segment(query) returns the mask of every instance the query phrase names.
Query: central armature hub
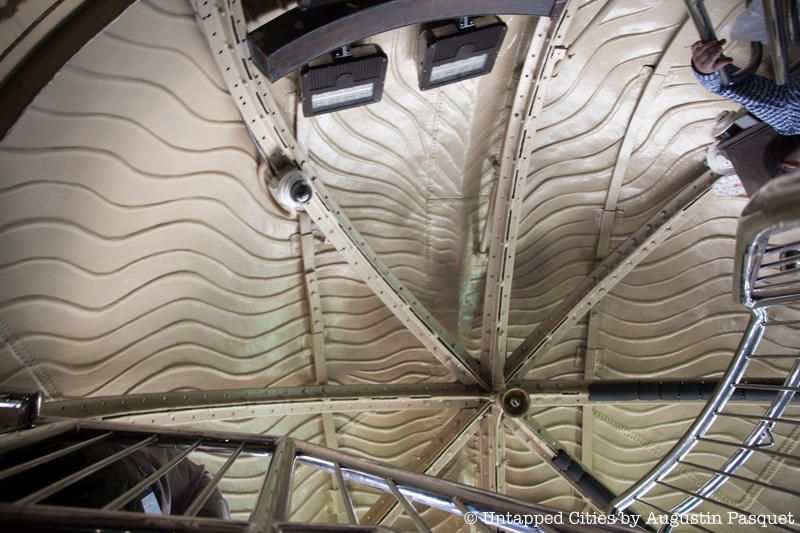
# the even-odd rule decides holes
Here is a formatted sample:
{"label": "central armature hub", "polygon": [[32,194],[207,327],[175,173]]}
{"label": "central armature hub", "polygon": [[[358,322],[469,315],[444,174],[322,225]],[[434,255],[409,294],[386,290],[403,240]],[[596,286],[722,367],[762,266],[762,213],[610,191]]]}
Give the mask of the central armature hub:
{"label": "central armature hub", "polygon": [[528,410],[530,406],[530,399],[528,393],[520,389],[509,389],[500,396],[500,402],[505,415],[511,417],[518,417],[524,415]]}

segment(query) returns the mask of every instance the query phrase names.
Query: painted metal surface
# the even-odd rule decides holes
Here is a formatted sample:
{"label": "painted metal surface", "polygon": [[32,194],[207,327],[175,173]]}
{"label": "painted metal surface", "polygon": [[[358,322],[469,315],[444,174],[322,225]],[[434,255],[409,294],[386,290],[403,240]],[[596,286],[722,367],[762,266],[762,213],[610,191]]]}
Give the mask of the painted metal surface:
{"label": "painted metal surface", "polygon": [[[459,408],[475,408],[486,400],[448,398],[440,402],[390,389],[419,382],[439,389],[456,378],[381,300],[318,228],[309,231],[271,202],[258,169],[259,156],[282,157],[313,173],[376,255],[466,353],[495,367],[591,273],[601,239],[612,250],[663,209],[672,196],[702,172],[702,157],[716,113],[732,106],[704,92],[693,80],[684,48],[695,38],[683,24],[687,13],[679,3],[574,1],[566,5],[573,15],[549,58],[547,79],[526,78],[528,51],[546,55],[536,21],[508,16],[509,34],[491,76],[420,95],[412,53],[415,29],[398,30],[372,38],[391,56],[385,99],[378,105],[317,119],[299,118],[293,77],[272,85],[236,58],[247,20],[196,19],[190,4],[177,0],[142,0],[81,51],[40,94],[0,145],[0,333],[0,380],[38,390],[80,413],[82,399],[114,398],[105,413],[127,414],[125,420],[295,435],[322,444],[334,432],[342,448],[405,467]],[[518,378],[533,381],[718,378],[733,353],[747,318],[729,298],[735,224],[745,200],[709,196],[701,210],[610,290],[591,325],[578,320]],[[531,397],[536,418],[577,458],[584,443],[596,474],[618,493],[647,472],[689,426],[701,407],[697,403],[592,405],[590,422],[581,418],[584,395],[546,391]],[[490,341],[497,356],[484,356],[484,309],[504,309],[485,302],[489,244],[497,231],[498,179],[508,171],[509,137],[527,122],[515,98],[530,102],[544,82],[534,134],[519,155],[528,164],[520,197],[520,216],[509,289],[507,343]],[[503,430],[506,493],[572,510],[584,505],[551,469]],[[254,412],[228,408],[250,391],[315,386],[321,374],[320,340],[330,386],[390,386],[389,392],[323,401],[290,397],[258,405]],[[291,503],[290,515],[305,520],[336,515],[328,496],[334,476],[300,473],[297,482],[304,500]],[[235,469],[221,482],[238,518],[257,496],[259,469]],[[480,444],[475,436],[441,466],[441,476],[478,484]],[[775,513],[793,503],[779,498],[761,498],[757,489],[733,483],[720,494],[739,507]],[[725,35],[742,4],[728,0],[707,6],[720,35]],[[310,302],[302,250],[312,248],[320,308]],[[120,401],[166,396],[169,401],[136,415]],[[789,327],[764,336],[770,348],[798,346]],[[796,470],[765,461],[753,463],[754,475],[793,475]],[[356,514],[363,515],[379,497],[366,491],[352,491]],[[435,530],[458,530],[464,523],[424,510]],[[199,395],[213,391],[234,395],[201,414]],[[763,359],[756,368],[769,380],[784,370],[780,360]],[[747,47],[733,44],[729,53],[746,59]],[[220,469],[225,461],[209,455],[207,463]],[[617,201],[607,209],[612,182]],[[184,390],[195,404],[178,402]],[[231,2],[207,4],[229,10]]]}

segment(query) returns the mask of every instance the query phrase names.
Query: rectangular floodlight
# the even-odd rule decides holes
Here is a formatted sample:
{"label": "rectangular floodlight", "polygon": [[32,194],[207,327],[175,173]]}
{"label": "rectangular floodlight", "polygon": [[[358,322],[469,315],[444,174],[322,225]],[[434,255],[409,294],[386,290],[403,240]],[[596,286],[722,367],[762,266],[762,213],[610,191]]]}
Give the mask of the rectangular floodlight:
{"label": "rectangular floodlight", "polygon": [[301,69],[300,78],[301,97],[303,104],[303,112],[306,117],[332,112],[377,102],[381,100],[388,61],[387,57],[378,45],[364,45],[348,48],[348,54],[334,53],[314,61]]}
{"label": "rectangular floodlight", "polygon": [[421,90],[426,90],[489,73],[492,69],[507,29],[505,23],[496,16],[483,16],[470,19],[468,25],[461,21],[453,21],[424,29],[420,35],[417,49],[419,72],[419,85]]}

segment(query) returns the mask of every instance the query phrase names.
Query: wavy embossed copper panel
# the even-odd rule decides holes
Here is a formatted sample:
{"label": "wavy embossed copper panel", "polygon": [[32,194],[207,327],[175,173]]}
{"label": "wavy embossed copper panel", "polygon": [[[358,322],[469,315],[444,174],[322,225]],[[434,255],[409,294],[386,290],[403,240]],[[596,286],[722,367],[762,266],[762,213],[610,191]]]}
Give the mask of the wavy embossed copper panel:
{"label": "wavy embossed copper panel", "polygon": [[[256,151],[187,0],[141,0],[73,57],[33,102],[0,146],[0,382],[43,389],[51,399],[183,390],[308,385],[316,383],[298,222],[273,203],[260,181]],[[537,88],[545,94],[532,141],[521,155],[530,158],[511,297],[509,348],[514,349],[605,256],[704,170],[704,153],[717,112],[736,107],[706,92],[691,75],[687,48],[697,37],[681,3],[646,0],[570,0],[558,63]],[[418,91],[414,47],[418,28],[406,28],[373,37],[391,59],[382,103],[308,119],[299,114],[294,75],[271,87],[324,184],[373,249],[474,357],[480,351],[487,254],[481,250],[517,78],[534,33],[535,20],[508,16],[509,32],[492,75],[430,91]],[[724,371],[744,328],[746,313],[732,301],[731,290],[736,221],[746,199],[715,196],[594,306],[594,310],[538,358],[527,379],[713,379]],[[317,233],[314,249],[325,335],[325,357],[330,383],[351,385],[455,381],[453,377],[371,291],[332,245]],[[614,491],[621,492],[655,465],[698,415],[700,404],[533,408],[530,414]],[[336,442],[327,441],[322,415],[258,416],[242,411],[201,416],[191,426],[294,436],[400,466],[409,466],[457,413],[433,409],[333,414]],[[501,492],[570,511],[587,508],[566,482],[515,436],[501,429]],[[297,472],[291,518],[319,522],[344,518],[329,475],[303,468]],[[268,467],[267,458],[247,458],[221,484],[235,517],[246,518]],[[757,513],[790,511],[797,500],[764,493],[759,486],[731,482],[719,493],[724,502]],[[470,485],[479,484],[480,445],[474,436],[438,475]],[[798,477],[798,466],[759,457],[742,472],[786,486]],[[45,3],[24,2],[18,17],[0,21],[0,42],[5,48],[28,26]],[[708,2],[723,35],[741,9],[743,1]],[[797,327],[767,332],[764,348],[798,350]],[[431,509],[422,514],[436,531],[469,530],[460,520]],[[352,489],[356,510],[363,516],[382,495],[369,490]],[[780,451],[796,453],[799,432],[783,429],[775,432]],[[752,372],[767,379],[785,373],[785,366],[760,364]],[[734,438],[748,429],[728,422],[714,430]],[[225,459],[209,454],[196,454],[213,472]],[[722,449],[702,450],[710,465],[723,460]],[[679,502],[675,493],[657,496],[664,506]],[[392,524],[405,532],[414,528],[405,516]],[[739,60],[747,54],[738,44],[729,51]],[[125,419],[147,424],[156,418],[139,416]]]}

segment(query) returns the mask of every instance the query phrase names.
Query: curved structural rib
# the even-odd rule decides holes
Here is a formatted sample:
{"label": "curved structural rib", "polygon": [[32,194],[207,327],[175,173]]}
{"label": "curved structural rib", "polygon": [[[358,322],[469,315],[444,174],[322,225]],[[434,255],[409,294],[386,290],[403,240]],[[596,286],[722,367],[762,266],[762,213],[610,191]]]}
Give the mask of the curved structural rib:
{"label": "curved structural rib", "polygon": [[424,346],[463,383],[476,383],[484,389],[488,389],[475,362],[386,267],[338,207],[321,182],[317,179],[306,154],[293,136],[291,129],[283,119],[266,83],[262,83],[260,76],[248,52],[245,40],[245,22],[240,2],[234,0],[213,2],[194,1],[195,13],[231,94],[234,98],[250,134],[261,155],[268,161],[280,159],[293,164],[308,175],[313,193],[305,208],[314,223],[336,247],[354,270]]}
{"label": "curved structural rib", "polygon": [[[99,2],[85,2],[73,12],[65,13],[56,6],[46,12],[3,52],[0,58],[0,70],[12,72],[0,82],[0,100],[3,104],[0,116],[0,138],[3,138],[38,93],[73,56],[91,39],[117,18],[135,0],[115,0]],[[55,22],[55,27],[45,39],[35,45],[24,42],[27,35],[35,33],[36,27],[49,25],[56,17],[64,17]],[[19,44],[20,49],[24,44],[32,48],[18,64],[15,51]]]}

